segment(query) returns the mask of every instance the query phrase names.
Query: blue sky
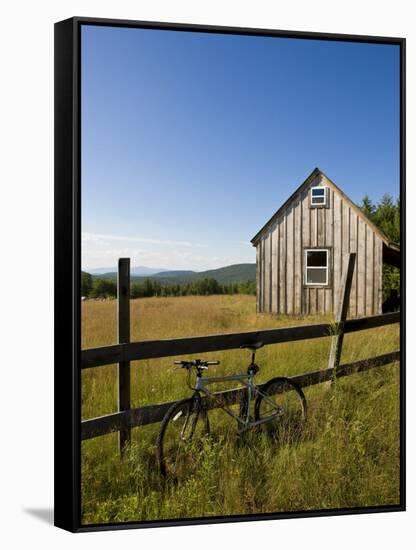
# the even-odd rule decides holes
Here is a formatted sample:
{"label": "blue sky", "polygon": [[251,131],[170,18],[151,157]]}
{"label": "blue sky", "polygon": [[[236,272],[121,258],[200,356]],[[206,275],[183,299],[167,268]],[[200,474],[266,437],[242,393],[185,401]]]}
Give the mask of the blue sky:
{"label": "blue sky", "polygon": [[399,191],[399,46],[134,29],[84,26],[82,32],[82,264],[84,269],[115,266],[119,256],[131,256],[132,266],[202,270],[243,262],[255,262],[255,253],[249,240],[317,165],[357,203],[366,193],[377,202],[386,191],[397,198]]}

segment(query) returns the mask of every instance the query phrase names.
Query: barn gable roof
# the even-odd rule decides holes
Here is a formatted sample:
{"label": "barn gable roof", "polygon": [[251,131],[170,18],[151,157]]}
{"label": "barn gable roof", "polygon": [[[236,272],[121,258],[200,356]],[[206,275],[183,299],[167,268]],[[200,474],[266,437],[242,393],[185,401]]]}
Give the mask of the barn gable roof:
{"label": "barn gable roof", "polygon": [[317,167],[316,167],[300,186],[292,194],[275,213],[269,220],[258,232],[251,240],[254,247],[269,227],[273,225],[280,215],[293,200],[294,198],[311,184],[317,176],[323,176],[334,190],[342,196],[342,197],[355,211],[372,229],[376,233],[393,255],[400,254],[400,246],[390,240],[362,211],[332,180]]}

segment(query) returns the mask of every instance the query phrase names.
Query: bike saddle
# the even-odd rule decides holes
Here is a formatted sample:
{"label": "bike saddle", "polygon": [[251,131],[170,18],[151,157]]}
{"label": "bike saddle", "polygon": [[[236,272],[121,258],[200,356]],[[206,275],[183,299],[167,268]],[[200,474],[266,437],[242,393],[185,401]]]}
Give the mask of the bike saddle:
{"label": "bike saddle", "polygon": [[257,350],[264,346],[264,343],[259,341],[255,342],[246,344],[240,346],[241,349],[249,349],[253,351]]}

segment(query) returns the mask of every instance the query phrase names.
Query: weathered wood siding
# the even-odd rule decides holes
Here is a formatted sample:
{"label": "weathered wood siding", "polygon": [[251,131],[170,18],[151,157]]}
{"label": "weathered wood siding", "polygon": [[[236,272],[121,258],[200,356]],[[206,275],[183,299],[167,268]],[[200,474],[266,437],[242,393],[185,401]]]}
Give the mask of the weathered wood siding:
{"label": "weathered wood siding", "polygon": [[[256,244],[257,258],[257,297],[258,311],[279,314],[295,314],[334,313],[333,308],[339,295],[342,275],[346,267],[349,252],[357,252],[356,264],[352,284],[348,316],[352,317],[373,315],[381,313],[382,293],[382,241],[379,236],[343,195],[321,174],[319,174],[294,196],[271,226],[267,229]],[[329,284],[325,287],[313,287],[304,285],[304,250],[309,247],[320,247],[329,249]],[[328,206],[323,208],[310,208],[310,186],[323,185],[328,187]]]}

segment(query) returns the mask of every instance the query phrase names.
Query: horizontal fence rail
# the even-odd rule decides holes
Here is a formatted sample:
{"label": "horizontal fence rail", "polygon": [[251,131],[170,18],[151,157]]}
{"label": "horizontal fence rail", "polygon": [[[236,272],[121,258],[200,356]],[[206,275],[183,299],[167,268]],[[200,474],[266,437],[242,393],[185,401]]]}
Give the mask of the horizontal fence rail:
{"label": "horizontal fence rail", "polygon": [[[130,361],[208,352],[237,349],[241,346],[258,341],[268,344],[273,344],[325,337],[331,336],[336,325],[329,323],[325,323],[263,330],[246,332],[161,340],[151,340],[86,349],[81,352],[81,365],[83,369]],[[349,333],[389,325],[400,321],[400,312],[390,313],[367,317],[347,320],[344,324],[344,332]]]}
{"label": "horizontal fence rail", "polygon": [[[131,408],[130,399],[130,361],[177,356],[234,349],[260,341],[267,345],[292,342],[325,337],[331,337],[331,349],[329,357],[328,368],[291,377],[291,379],[302,387],[328,382],[334,383],[335,379],[341,377],[396,362],[400,360],[400,352],[396,351],[347,364],[339,365],[344,334],[389,325],[400,321],[400,312],[346,320],[356,254],[351,252],[346,259],[345,269],[336,314],[336,322],[279,328],[255,331],[194,337],[130,342],[129,288],[130,284],[129,259],[119,259],[118,280],[118,343],[114,345],[81,350],[81,368],[86,369],[107,365],[118,364],[118,412],[82,421],[81,426],[81,439],[85,440],[115,432],[119,432],[119,449],[122,454],[127,444],[131,439],[131,428],[160,422],[174,402]],[[240,388],[216,393],[215,398],[209,397],[203,398],[208,409],[231,405],[237,402],[245,388]]]}
{"label": "horizontal fence rail", "polygon": [[[155,405],[150,405],[119,412],[83,421],[81,431],[81,439],[85,440],[119,431],[125,426],[134,427],[147,425],[161,421],[168,410],[176,401]],[[338,378],[361,372],[396,362],[400,360],[400,351],[390,353],[338,366],[336,370]],[[329,368],[290,377],[290,379],[302,387],[306,387],[333,380],[333,368]],[[224,405],[236,404],[245,388],[217,392],[215,400],[204,397],[205,402],[208,409],[218,408]],[[258,386],[261,390],[264,384]]]}

